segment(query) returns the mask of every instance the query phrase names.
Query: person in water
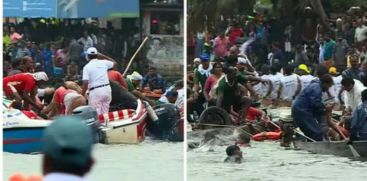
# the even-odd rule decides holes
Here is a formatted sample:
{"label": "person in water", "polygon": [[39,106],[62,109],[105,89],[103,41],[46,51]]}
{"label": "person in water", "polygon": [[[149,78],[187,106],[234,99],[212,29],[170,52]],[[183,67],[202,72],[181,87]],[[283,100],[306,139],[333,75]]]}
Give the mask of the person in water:
{"label": "person in water", "polygon": [[231,145],[226,148],[227,157],[224,161],[224,162],[228,162],[241,163],[242,161],[242,154],[243,156],[241,149],[240,151],[240,147],[236,145]]}

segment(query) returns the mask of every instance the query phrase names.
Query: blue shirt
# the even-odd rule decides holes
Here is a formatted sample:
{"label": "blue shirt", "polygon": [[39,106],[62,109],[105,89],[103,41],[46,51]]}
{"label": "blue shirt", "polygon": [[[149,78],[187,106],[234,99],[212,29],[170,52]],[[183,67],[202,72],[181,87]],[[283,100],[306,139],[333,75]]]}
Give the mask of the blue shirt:
{"label": "blue shirt", "polygon": [[143,79],[141,83],[141,87],[145,87],[147,85],[149,86],[151,90],[158,89],[162,89],[163,92],[165,92],[165,81],[161,75],[157,74],[154,76],[150,75],[146,75]]}
{"label": "blue shirt", "polygon": [[298,110],[303,111],[315,113],[321,113],[325,111],[325,106],[322,101],[322,89],[320,80],[316,79],[315,79],[301,92],[300,96],[296,99],[294,105],[292,105],[298,109]]}
{"label": "blue shirt", "polygon": [[367,101],[365,101],[357,107],[354,111],[352,115],[351,126],[350,131],[351,139],[354,140],[359,140],[361,139],[366,140],[367,138]]}

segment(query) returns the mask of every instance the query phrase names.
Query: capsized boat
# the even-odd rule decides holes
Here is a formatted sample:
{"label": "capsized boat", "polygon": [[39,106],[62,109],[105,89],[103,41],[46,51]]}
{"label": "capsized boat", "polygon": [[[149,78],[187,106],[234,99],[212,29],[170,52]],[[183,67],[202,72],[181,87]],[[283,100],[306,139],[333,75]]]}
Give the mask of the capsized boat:
{"label": "capsized boat", "polygon": [[[326,154],[339,156],[344,157],[354,158],[353,153],[352,153],[350,148],[345,141],[334,141],[310,142],[300,141],[298,140],[294,142],[296,148],[308,151],[313,153],[320,154]],[[352,145],[359,155],[361,160],[367,160],[367,141],[353,141]]]}

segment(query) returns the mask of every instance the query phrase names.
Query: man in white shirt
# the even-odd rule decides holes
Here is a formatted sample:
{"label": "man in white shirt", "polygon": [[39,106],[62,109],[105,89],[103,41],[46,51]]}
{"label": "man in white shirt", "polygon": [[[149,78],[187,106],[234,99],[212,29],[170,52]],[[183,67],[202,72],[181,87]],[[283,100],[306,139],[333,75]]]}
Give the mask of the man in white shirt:
{"label": "man in white shirt", "polygon": [[291,65],[288,65],[284,67],[283,72],[284,70],[284,75],[281,79],[280,88],[279,86],[278,95],[278,99],[280,99],[288,102],[292,102],[295,98],[300,93],[301,87],[301,82],[297,75],[295,74],[293,74],[293,69]]}
{"label": "man in white shirt", "polygon": [[[109,112],[109,107],[111,100],[111,88],[109,84],[108,73],[108,69],[112,68],[114,64],[114,60],[108,57],[98,53],[97,49],[93,47],[89,47],[87,51],[87,55],[89,63],[83,67],[83,78],[82,76],[83,83],[83,88],[82,95],[86,95],[85,94],[88,88],[89,89],[88,104],[95,108],[96,108],[98,114],[104,114]],[[102,59],[96,59],[98,58],[104,58]]]}
{"label": "man in white shirt", "polygon": [[91,37],[89,36],[87,31],[84,31],[83,33],[83,37],[81,37],[78,41],[78,42],[83,44],[84,48],[84,50],[85,52],[88,48],[93,47],[93,41]]}
{"label": "man in white shirt", "polygon": [[46,128],[44,135],[44,142],[42,164],[42,169],[44,177],[43,181],[86,181],[85,175],[90,171],[94,163],[94,160],[92,156],[93,142],[93,135],[91,129],[79,119],[75,117],[58,117],[51,125]]}
{"label": "man in white shirt", "polygon": [[329,92],[332,97],[334,97],[334,99],[335,103],[339,104],[340,102],[339,97],[341,98],[343,97],[339,96],[341,92],[342,87],[341,82],[343,78],[337,71],[336,67],[330,67],[329,70],[329,74],[333,76],[333,78],[332,76],[334,84],[333,86],[329,88]]}
{"label": "man in white shirt", "polygon": [[305,89],[311,82],[311,81],[315,79],[315,77],[311,75],[310,76],[310,71],[308,67],[306,66],[308,65],[302,64],[298,66],[298,69],[300,77],[299,76],[301,83],[301,91]]}
{"label": "man in white shirt", "polygon": [[[280,70],[280,65],[278,64],[276,64],[271,67],[271,74],[269,78],[268,79],[270,80],[271,84],[271,90],[270,97],[273,99],[277,99],[278,97],[278,91],[280,86],[281,80],[281,78],[284,76],[279,72]],[[267,96],[269,96],[268,94]]]}
{"label": "man in white shirt", "polygon": [[366,40],[367,27],[363,25],[361,18],[359,21],[358,19],[358,26],[355,31],[355,40],[357,43],[364,42],[362,41]]}
{"label": "man in white shirt", "polygon": [[366,89],[367,89],[361,82],[355,79],[347,78],[343,78],[341,82],[343,91],[343,95],[345,106],[347,112],[353,112],[356,108],[362,101],[361,100],[361,92]]}

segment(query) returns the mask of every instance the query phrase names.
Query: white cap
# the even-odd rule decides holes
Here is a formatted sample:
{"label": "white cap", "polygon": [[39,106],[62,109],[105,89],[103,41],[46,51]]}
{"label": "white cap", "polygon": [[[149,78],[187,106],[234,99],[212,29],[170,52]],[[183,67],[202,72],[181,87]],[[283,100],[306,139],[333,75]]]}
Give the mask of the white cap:
{"label": "white cap", "polygon": [[238,57],[238,61],[237,64],[247,64],[248,63],[247,59],[246,59],[242,57]]}
{"label": "white cap", "polygon": [[201,59],[200,58],[196,58],[192,61],[195,62],[201,62]]}
{"label": "white cap", "polygon": [[138,72],[134,71],[132,74],[127,76],[129,79],[134,80],[142,80],[143,79],[142,74],[141,76]]}
{"label": "white cap", "polygon": [[33,74],[32,74],[34,79],[37,81],[42,81],[40,80],[47,81],[48,81],[48,77],[46,73],[44,72],[37,72]]}
{"label": "white cap", "polygon": [[97,49],[95,47],[91,47],[87,49],[87,54],[90,55],[97,55],[98,53]]}

